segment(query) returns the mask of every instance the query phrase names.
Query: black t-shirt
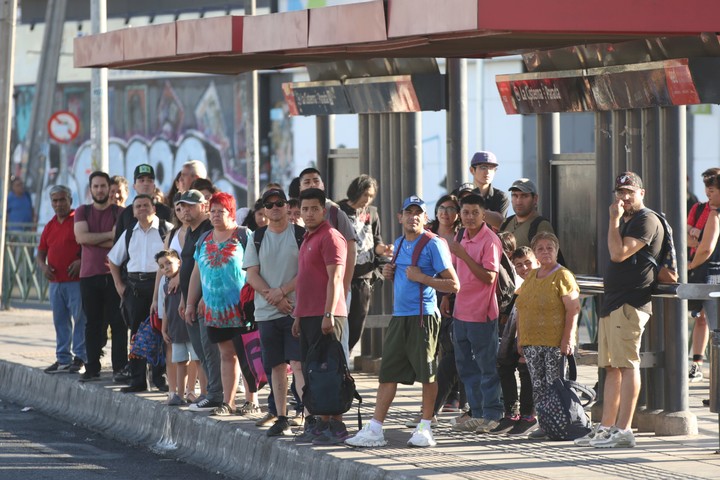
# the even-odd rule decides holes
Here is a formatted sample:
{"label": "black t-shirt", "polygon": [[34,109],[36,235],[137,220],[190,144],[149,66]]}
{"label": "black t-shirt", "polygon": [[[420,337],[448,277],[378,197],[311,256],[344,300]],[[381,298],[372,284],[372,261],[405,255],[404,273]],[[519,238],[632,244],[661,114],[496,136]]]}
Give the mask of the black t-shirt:
{"label": "black t-shirt", "polygon": [[[508,196],[505,192],[495,189],[490,185],[487,196],[483,197],[485,201],[485,209],[500,213],[505,217],[510,204]],[[475,188],[472,193],[481,194],[479,188]]]}
{"label": "black t-shirt", "polygon": [[[134,216],[132,205],[131,205],[124,209],[120,216],[118,217],[116,225],[114,242],[116,242],[122,234],[124,232],[129,228],[133,227],[137,224],[137,220]],[[171,222],[172,212],[168,206],[162,203],[155,203],[156,215],[162,220]]]}
{"label": "black t-shirt", "polygon": [[[612,312],[626,303],[647,313],[651,313],[651,300],[652,288],[655,278],[655,269],[651,262],[641,255],[637,253],[619,264],[610,260],[604,279],[604,301],[600,312],[600,316],[607,316]],[[660,254],[664,238],[664,229],[658,217],[647,208],[635,214],[627,223],[622,219],[620,225],[620,233],[622,237],[632,237],[646,244],[643,248],[657,259]]]}
{"label": "black t-shirt", "polygon": [[370,205],[368,208],[357,210],[349,205],[347,200],[343,200],[337,204],[340,208],[348,217],[355,231],[357,239],[357,252],[356,263],[353,274],[353,278],[370,278],[375,267],[375,247],[382,242],[380,235],[380,222],[376,207]]}
{"label": "black t-shirt", "polygon": [[195,230],[187,229],[185,240],[181,253],[180,280],[180,286],[183,294],[183,298],[187,299],[188,295],[190,278],[195,264],[194,256],[196,243],[203,234],[213,228],[209,219],[205,219]]}

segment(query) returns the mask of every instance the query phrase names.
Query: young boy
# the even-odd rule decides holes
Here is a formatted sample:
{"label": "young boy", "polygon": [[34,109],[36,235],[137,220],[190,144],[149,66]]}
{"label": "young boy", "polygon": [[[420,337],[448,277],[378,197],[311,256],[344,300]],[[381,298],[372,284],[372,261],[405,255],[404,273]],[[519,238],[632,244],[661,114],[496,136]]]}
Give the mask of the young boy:
{"label": "young boy", "polygon": [[[516,309],[514,306],[504,327],[498,354],[498,371],[500,378],[503,395],[505,416],[493,433],[506,433],[510,435],[523,435],[536,428],[537,422],[535,416],[532,392],[532,383],[525,359],[517,354],[517,346],[515,338],[517,329],[516,324]],[[510,258],[518,276],[524,280],[532,270],[540,266],[532,250],[528,247],[521,247],[513,251]],[[520,377],[520,394],[518,398],[518,388],[515,373],[516,369]],[[517,404],[519,398],[519,410]]]}
{"label": "young boy", "polygon": [[155,255],[155,259],[164,277],[161,281],[158,302],[158,314],[162,319],[162,334],[167,346],[166,355],[168,367],[175,367],[167,369],[169,389],[168,405],[178,406],[186,404],[185,393],[188,389],[188,367],[190,361],[198,363],[198,358],[193,348],[184,321],[179,317],[178,309],[181,294],[179,290],[170,294],[168,287],[168,282],[179,273],[181,260],[177,251],[171,249],[160,251]]}

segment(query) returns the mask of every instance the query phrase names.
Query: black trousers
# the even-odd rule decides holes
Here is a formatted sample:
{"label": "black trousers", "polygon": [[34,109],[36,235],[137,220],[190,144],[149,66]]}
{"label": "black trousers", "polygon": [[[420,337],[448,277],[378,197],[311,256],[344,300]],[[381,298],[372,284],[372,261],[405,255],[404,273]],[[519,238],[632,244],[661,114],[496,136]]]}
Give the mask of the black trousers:
{"label": "black trousers", "polygon": [[124,368],[128,361],[128,333],[120,312],[120,299],[115,288],[113,280],[110,274],[81,278],[80,285],[84,312],[86,316],[86,326],[85,335],[88,360],[86,367],[86,371],[93,375],[99,373],[101,369],[100,361],[101,351],[107,340],[107,325],[109,324],[112,330],[112,351],[111,356],[113,372],[118,372]]}
{"label": "black trousers", "polygon": [[372,292],[372,288],[368,279],[358,278],[351,281],[351,300],[348,312],[349,338],[349,350],[350,352],[361,338],[369,308]]}
{"label": "black trousers", "polygon": [[[498,372],[500,379],[504,405],[505,415],[514,415],[519,414],[523,416],[530,416],[534,415],[534,406],[532,382],[528,368],[526,363],[515,362],[515,364],[507,365],[498,364]],[[518,387],[515,372],[516,368],[520,378],[520,394],[518,397]],[[518,410],[518,398],[519,400],[519,413]]]}
{"label": "black trousers", "polygon": [[[136,334],[141,324],[149,315],[154,289],[154,278],[142,281],[134,281],[128,277],[123,300],[124,314],[132,335]],[[146,378],[147,360],[143,358],[137,358],[133,357],[129,359],[130,369],[130,386],[147,386]],[[152,366],[152,380],[155,386],[160,387],[164,385],[165,381],[162,376],[165,370],[163,365]]]}

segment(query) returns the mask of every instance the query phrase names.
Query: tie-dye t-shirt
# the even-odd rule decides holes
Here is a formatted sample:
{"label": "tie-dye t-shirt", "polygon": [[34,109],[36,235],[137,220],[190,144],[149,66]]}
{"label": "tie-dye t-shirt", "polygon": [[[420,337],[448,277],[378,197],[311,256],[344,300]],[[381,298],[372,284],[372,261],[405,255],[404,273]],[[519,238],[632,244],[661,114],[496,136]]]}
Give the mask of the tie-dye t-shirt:
{"label": "tie-dye t-shirt", "polygon": [[211,231],[205,239],[197,245],[194,257],[199,269],[205,310],[205,326],[220,328],[240,327],[244,325],[240,308],[240,292],[245,283],[246,275],[242,267],[244,254],[244,250],[237,230],[227,241],[219,243],[214,240],[214,231]]}

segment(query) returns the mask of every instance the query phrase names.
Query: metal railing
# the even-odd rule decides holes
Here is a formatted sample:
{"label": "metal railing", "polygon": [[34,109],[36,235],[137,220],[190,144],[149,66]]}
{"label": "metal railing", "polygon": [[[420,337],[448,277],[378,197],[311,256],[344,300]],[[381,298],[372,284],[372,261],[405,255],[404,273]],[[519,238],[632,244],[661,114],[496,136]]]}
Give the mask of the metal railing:
{"label": "metal railing", "polygon": [[49,303],[48,294],[49,283],[37,266],[35,259],[41,231],[36,224],[20,224],[8,223],[6,232],[4,268],[2,274],[2,309],[8,309],[12,300],[24,302],[45,304]]}

